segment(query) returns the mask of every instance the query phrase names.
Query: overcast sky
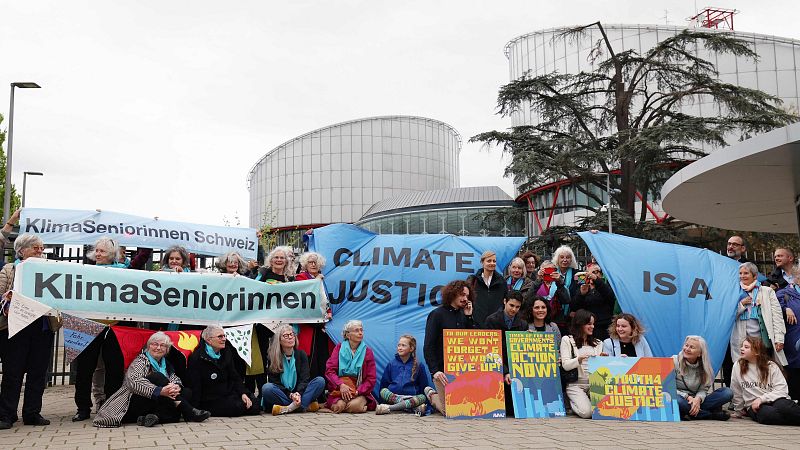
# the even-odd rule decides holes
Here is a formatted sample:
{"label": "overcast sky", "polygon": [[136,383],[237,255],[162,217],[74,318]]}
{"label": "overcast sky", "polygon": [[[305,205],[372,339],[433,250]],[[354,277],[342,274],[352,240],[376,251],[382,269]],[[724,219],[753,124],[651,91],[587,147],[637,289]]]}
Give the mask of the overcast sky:
{"label": "overcast sky", "polygon": [[[376,115],[416,115],[444,121],[460,132],[465,142],[461,154],[461,186],[498,185],[512,195],[512,182],[501,178],[504,165],[499,151],[488,151],[465,140],[482,131],[507,128],[511,122],[494,115],[497,89],[510,80],[503,45],[518,35],[545,28],[594,22],[683,25],[696,8],[694,1],[497,1],[234,1],[76,1],[0,0],[0,111],[7,118],[0,127],[7,129],[9,82],[36,81],[43,89],[16,90],[13,168],[13,181],[21,192],[23,171],[43,171],[46,176],[29,178],[27,204],[33,207],[110,210],[174,220],[218,224],[238,214],[246,227],[249,201],[245,178],[252,165],[269,150],[294,137],[334,123]],[[722,1],[716,5],[741,10],[735,19],[736,30],[800,38],[796,22],[800,14],[800,1]]]}

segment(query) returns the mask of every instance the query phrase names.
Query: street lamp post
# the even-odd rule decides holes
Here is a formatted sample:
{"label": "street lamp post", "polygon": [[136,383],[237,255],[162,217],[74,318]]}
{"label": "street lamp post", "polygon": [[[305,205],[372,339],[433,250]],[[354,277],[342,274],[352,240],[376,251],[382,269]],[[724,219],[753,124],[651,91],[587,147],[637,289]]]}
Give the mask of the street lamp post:
{"label": "street lamp post", "polygon": [[600,172],[595,175],[606,175],[606,191],[608,199],[607,209],[608,215],[608,232],[613,234],[612,219],[611,207],[612,197],[612,191],[610,186],[610,182],[611,172]]}
{"label": "street lamp post", "polygon": [[45,175],[41,172],[25,171],[23,175],[23,186],[21,204],[22,207],[25,207],[26,193],[26,179],[28,175],[35,176],[41,176]]}
{"label": "street lamp post", "polygon": [[7,223],[10,214],[11,202],[11,184],[12,162],[13,129],[14,109],[14,96],[15,88],[41,88],[36,82],[12,82],[10,90],[9,122],[7,136],[7,158],[6,165],[5,188],[3,206],[3,223]]}

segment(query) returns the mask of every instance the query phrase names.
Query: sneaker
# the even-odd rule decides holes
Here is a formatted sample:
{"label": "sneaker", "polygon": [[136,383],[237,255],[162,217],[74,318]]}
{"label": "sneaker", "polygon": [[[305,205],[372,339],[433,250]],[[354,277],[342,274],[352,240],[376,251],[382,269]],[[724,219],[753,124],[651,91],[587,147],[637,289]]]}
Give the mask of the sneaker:
{"label": "sneaker", "polygon": [[427,404],[423,404],[414,408],[414,412],[417,417],[422,417],[426,415],[427,411]]}
{"label": "sneaker", "polygon": [[718,411],[712,412],[710,417],[712,420],[725,421],[729,420],[730,418],[730,414],[726,411],[722,410],[724,411]]}
{"label": "sneaker", "polygon": [[320,406],[318,402],[314,401],[313,403],[312,401],[306,409],[307,412],[317,412],[320,408]]}
{"label": "sneaker", "polygon": [[157,415],[153,414],[148,414],[144,416],[139,416],[137,419],[137,425],[147,427],[152,427],[159,423],[159,419]]}
{"label": "sneaker", "polygon": [[43,426],[49,425],[50,421],[37,414],[38,415],[30,417],[28,418],[24,418],[22,422],[26,425]]}
{"label": "sneaker", "polygon": [[288,408],[280,405],[274,405],[272,408],[271,413],[274,417],[275,416],[288,413]]}
{"label": "sneaker", "polygon": [[378,415],[382,415],[387,414],[390,412],[389,405],[385,404],[378,404],[376,408],[376,414]]}

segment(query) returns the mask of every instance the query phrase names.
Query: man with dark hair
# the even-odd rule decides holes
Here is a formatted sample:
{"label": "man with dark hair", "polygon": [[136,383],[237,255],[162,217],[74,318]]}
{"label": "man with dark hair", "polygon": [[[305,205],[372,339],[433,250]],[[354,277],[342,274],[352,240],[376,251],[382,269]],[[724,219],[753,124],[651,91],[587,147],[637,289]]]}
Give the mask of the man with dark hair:
{"label": "man with dark hair", "polygon": [[[503,359],[507,360],[507,347],[505,335],[507,331],[527,331],[528,325],[520,316],[519,312],[523,304],[523,297],[521,292],[517,291],[512,291],[504,301],[504,307],[486,318],[485,328],[498,330],[502,331],[501,339]],[[514,413],[510,385],[511,381],[508,364],[504,364],[505,392],[505,404],[507,417],[513,417]]]}

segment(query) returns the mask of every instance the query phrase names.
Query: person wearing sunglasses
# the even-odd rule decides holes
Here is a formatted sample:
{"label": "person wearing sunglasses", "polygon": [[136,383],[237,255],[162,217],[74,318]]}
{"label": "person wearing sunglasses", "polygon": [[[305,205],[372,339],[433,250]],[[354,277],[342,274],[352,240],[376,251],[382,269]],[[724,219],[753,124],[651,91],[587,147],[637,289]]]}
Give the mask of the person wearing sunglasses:
{"label": "person wearing sunglasses", "polygon": [[197,407],[209,411],[214,417],[238,417],[244,415],[259,414],[260,410],[257,402],[252,392],[248,392],[240,375],[234,367],[234,351],[227,343],[226,335],[223,329],[217,325],[212,325],[205,328],[201,334],[202,341],[189,356],[186,374],[187,381],[186,385],[191,389],[193,401]]}

